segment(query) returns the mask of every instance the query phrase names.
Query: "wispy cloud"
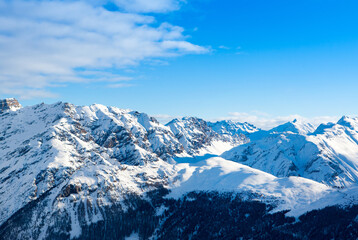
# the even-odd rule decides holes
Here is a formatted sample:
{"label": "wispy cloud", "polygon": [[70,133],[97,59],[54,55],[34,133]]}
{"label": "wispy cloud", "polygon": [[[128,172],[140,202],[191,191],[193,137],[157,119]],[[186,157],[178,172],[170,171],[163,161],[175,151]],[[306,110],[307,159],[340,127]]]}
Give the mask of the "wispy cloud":
{"label": "wispy cloud", "polygon": [[126,83],[116,83],[114,84],[110,84],[106,86],[109,88],[119,88],[130,87],[135,86],[134,84]]}
{"label": "wispy cloud", "polygon": [[295,119],[299,119],[310,123],[316,126],[322,123],[335,122],[340,118],[336,116],[321,116],[313,117],[309,118],[298,115],[278,116],[273,116],[269,114],[262,112],[257,111],[253,111],[249,113],[245,112],[231,112],[226,116],[215,119],[213,120],[231,120],[239,122],[247,122],[253,124],[258,127],[266,130],[270,129],[279,125]]}
{"label": "wispy cloud", "polygon": [[218,47],[220,48],[219,49],[229,50],[230,48],[226,46],[222,45]]}
{"label": "wispy cloud", "polygon": [[39,89],[25,89],[27,88],[13,89],[9,90],[5,88],[0,90],[2,91],[1,92],[5,94],[20,96],[20,99],[23,100],[31,99],[36,98],[55,98],[59,96],[55,93],[50,92],[45,90]]}
{"label": "wispy cloud", "polygon": [[151,1],[141,0],[115,0],[116,5],[128,12],[110,11],[100,6],[98,0],[87,0],[67,1],[55,0],[51,1],[37,0],[0,0],[0,93],[17,95],[23,98],[36,97],[52,97],[57,94],[48,91],[48,87],[75,82],[90,82],[95,81],[117,83],[128,80],[128,77],[111,70],[124,69],[131,66],[136,66],[142,62],[187,54],[195,54],[208,52],[206,48],[188,42],[183,28],[166,23],[158,23],[155,18],[140,12],[165,12],[177,9],[182,1],[168,0],[155,0]]}
{"label": "wispy cloud", "polygon": [[157,120],[163,124],[165,124],[174,119],[175,118],[179,118],[179,119],[183,117],[179,116],[173,116],[165,114],[155,114],[157,115],[153,115],[151,116],[157,119]]}
{"label": "wispy cloud", "polygon": [[121,7],[128,11],[141,12],[166,12],[175,10],[179,10],[180,4],[184,2],[183,0],[115,0],[114,2],[120,7]]}

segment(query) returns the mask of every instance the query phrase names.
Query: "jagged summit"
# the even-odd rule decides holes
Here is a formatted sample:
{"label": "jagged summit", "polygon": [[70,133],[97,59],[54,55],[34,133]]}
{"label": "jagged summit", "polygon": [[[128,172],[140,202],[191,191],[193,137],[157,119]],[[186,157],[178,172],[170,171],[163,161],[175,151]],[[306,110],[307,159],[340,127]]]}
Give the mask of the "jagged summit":
{"label": "jagged summit", "polygon": [[210,122],[209,124],[215,132],[219,133],[220,134],[231,135],[235,135],[235,134],[239,135],[241,134],[248,135],[255,132],[261,130],[253,125],[246,122],[242,123],[239,122],[235,122],[231,120],[221,120],[223,121],[218,121],[214,123]]}
{"label": "jagged summit", "polygon": [[19,103],[17,99],[13,98],[7,98],[5,99],[1,99],[0,102],[0,113],[4,112],[8,110],[14,111],[20,109],[22,107],[20,103]]}
{"label": "jagged summit", "polygon": [[348,127],[354,129],[358,129],[358,118],[356,117],[343,116],[337,123],[338,124],[342,126]]}
{"label": "jagged summit", "polygon": [[346,131],[346,130],[351,131],[352,131],[352,133],[358,132],[358,117],[355,117],[343,116],[335,123],[332,122],[320,124],[315,131],[311,134],[309,135],[328,134],[326,133],[334,131],[333,132],[341,130]]}
{"label": "jagged summit", "polygon": [[280,133],[289,132],[299,134],[307,134],[311,133],[315,131],[315,127],[311,124],[302,120],[298,119],[294,119],[294,120],[283,124],[276,127],[268,131],[271,133]]}
{"label": "jagged summit", "polygon": [[323,134],[326,129],[328,129],[332,128],[335,124],[336,123],[329,122],[327,123],[323,123],[318,126],[316,130],[312,133],[310,134],[312,135]]}
{"label": "jagged summit", "polygon": [[[189,155],[194,156],[198,156],[208,154],[212,154],[217,155],[232,148],[233,147],[244,143],[248,141],[247,137],[242,134],[237,134],[233,132],[229,132],[230,128],[224,127],[223,125],[223,131],[218,131],[219,127],[215,128],[215,124],[211,123],[199,118],[193,117],[185,117],[180,119],[174,119],[166,124],[171,130],[176,137],[183,146],[185,150]],[[236,126],[236,128],[232,127],[232,129],[236,129],[240,127]]]}

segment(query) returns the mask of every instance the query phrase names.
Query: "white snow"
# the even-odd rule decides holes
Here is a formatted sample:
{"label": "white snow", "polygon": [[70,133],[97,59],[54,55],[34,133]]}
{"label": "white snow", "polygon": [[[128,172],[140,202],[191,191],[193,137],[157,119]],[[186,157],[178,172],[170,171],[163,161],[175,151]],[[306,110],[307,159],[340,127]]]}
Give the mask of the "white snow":
{"label": "white snow", "polygon": [[[305,134],[301,133],[303,130],[299,128],[294,131],[283,131],[285,124],[280,127],[282,131],[277,131],[259,132],[252,134],[250,143],[241,145],[226,152],[221,155],[224,158],[239,162],[264,171],[280,177],[296,175],[334,186],[341,187],[346,187],[357,182],[358,178],[358,120],[345,117],[336,124],[327,125],[318,127],[318,130],[311,134]],[[294,126],[290,122],[288,126]]]}
{"label": "white snow", "polygon": [[208,191],[231,192],[252,192],[262,194],[262,201],[276,199],[283,201],[274,211],[278,211],[288,209],[294,210],[301,209],[313,202],[329,194],[335,190],[327,186],[308,179],[298,177],[278,178],[272,175],[253,168],[218,157],[214,157],[194,164],[184,163],[176,165],[176,174],[173,179],[172,191],[168,197],[179,198],[184,194],[193,191]]}
{"label": "white snow", "polygon": [[[337,203],[341,204],[358,203],[357,187],[353,184],[357,182],[358,136],[358,119],[343,118],[336,124],[322,127],[313,134],[304,134],[287,131],[276,133],[257,131],[252,125],[245,125],[252,142],[247,144],[248,139],[228,132],[224,137],[212,130],[207,122],[196,119],[178,120],[171,125],[165,126],[145,114],[96,104],[82,107],[64,103],[58,103],[50,105],[41,104],[12,111],[0,115],[0,225],[25,205],[47,193],[47,201],[41,214],[46,218],[34,219],[34,226],[42,226],[40,238],[45,238],[46,229],[50,225],[49,218],[54,214],[67,213],[71,218],[71,238],[81,235],[81,229],[79,224],[77,202],[84,202],[86,210],[85,221],[89,224],[103,219],[100,209],[115,203],[122,204],[125,196],[130,193],[141,195],[156,188],[158,184],[171,189],[170,197],[178,198],[191,191],[212,191],[242,193],[258,193],[261,201],[278,201],[276,210],[291,209],[290,214],[297,216],[309,210]],[[292,162],[298,169],[297,173],[305,177],[323,181],[336,172],[331,168],[336,165],[344,171],[331,181],[336,185],[352,186],[341,191],[318,182],[300,177],[277,177],[273,175],[287,176]],[[244,163],[266,171],[264,172],[230,160],[242,155],[245,151],[249,158]],[[247,143],[222,154],[226,159],[214,156],[243,143]],[[139,237],[136,232],[131,235],[134,240]],[[166,209],[160,208],[156,214],[160,214]]]}
{"label": "white snow", "polygon": [[278,126],[268,131],[268,132],[275,133],[282,133],[286,132],[295,133],[299,134],[304,135],[311,133],[315,131],[315,127],[311,124],[300,119],[296,119],[294,120]]}
{"label": "white snow", "polygon": [[218,121],[214,123],[210,122],[209,121],[209,126],[211,126],[214,131],[220,134],[225,135],[230,135],[232,136],[236,134],[250,134],[256,132],[260,130],[253,125],[246,122],[244,123],[236,122],[229,120],[224,120],[222,121]]}
{"label": "white snow", "polygon": [[[219,155],[235,146],[242,144],[248,141],[247,137],[241,133],[245,133],[254,132],[258,130],[253,126],[248,124],[234,123],[230,121],[225,121],[214,123],[207,122],[202,119],[191,117],[187,117],[180,119],[175,119],[168,123],[167,125],[176,137],[177,137],[187,153],[191,156],[201,156],[209,154]],[[176,157],[183,156],[178,154],[177,153]]]}

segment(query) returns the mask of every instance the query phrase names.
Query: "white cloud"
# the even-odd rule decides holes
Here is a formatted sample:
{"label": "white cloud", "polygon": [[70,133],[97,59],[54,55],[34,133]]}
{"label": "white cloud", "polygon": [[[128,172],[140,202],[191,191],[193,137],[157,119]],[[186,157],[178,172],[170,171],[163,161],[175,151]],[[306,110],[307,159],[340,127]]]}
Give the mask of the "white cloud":
{"label": "white cloud", "polygon": [[116,83],[114,84],[110,84],[106,86],[109,88],[118,88],[131,87],[135,85],[128,83]]}
{"label": "white cloud", "polygon": [[229,50],[230,48],[226,46],[222,45],[218,47],[220,48],[219,49]]}
{"label": "white cloud", "polygon": [[183,1],[181,0],[114,0],[115,4],[119,5],[118,6],[123,8],[128,11],[137,12],[166,12],[175,10],[179,9],[180,5]]}
{"label": "white cloud", "polygon": [[169,122],[175,118],[178,118],[179,119],[183,117],[179,116],[173,116],[165,114],[155,114],[157,115],[152,115],[152,117],[156,118],[160,123],[165,124]]}
{"label": "white cloud", "polygon": [[[116,70],[138,65],[143,61],[148,61],[185,54],[208,52],[206,48],[188,42],[183,32],[183,28],[165,23],[157,23],[154,17],[137,13],[125,13],[117,11],[109,11],[98,5],[98,1],[94,0],[63,1],[59,0],[48,1],[34,0],[0,0],[0,93],[18,95],[22,97],[50,97],[55,95],[46,89],[50,87],[65,83],[98,81],[103,82],[118,82],[130,79],[120,74]],[[137,7],[146,8],[145,12],[173,10],[179,1],[164,0],[160,1],[124,1],[118,0],[116,4],[130,4],[137,2]]]}
{"label": "white cloud", "polygon": [[303,117],[299,115],[277,116],[272,116],[266,113],[255,111],[249,113],[241,112],[232,112],[227,115],[229,116],[221,117],[214,120],[231,120],[239,122],[247,122],[253,124],[258,127],[262,129],[266,130],[270,129],[279,125],[295,119],[299,119],[310,123],[316,126],[322,123],[335,122],[340,118],[335,116],[320,116],[309,118]]}
{"label": "white cloud", "polygon": [[12,95],[20,96],[19,99],[23,100],[37,98],[54,98],[58,97],[58,95],[54,93],[41,89],[29,89],[25,88],[13,89],[9,90],[6,88],[2,88],[1,91],[1,93]]}

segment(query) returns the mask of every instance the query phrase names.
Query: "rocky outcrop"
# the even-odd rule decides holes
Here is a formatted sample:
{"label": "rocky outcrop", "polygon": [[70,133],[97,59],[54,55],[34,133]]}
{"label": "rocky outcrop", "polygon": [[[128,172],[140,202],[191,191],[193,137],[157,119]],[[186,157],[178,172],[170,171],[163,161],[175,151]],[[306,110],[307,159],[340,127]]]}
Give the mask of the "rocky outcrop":
{"label": "rocky outcrop", "polygon": [[8,110],[16,110],[21,108],[22,107],[20,103],[14,98],[6,98],[8,99],[4,99],[0,100],[0,113],[2,113]]}
{"label": "rocky outcrop", "polygon": [[[181,119],[174,119],[165,126],[169,127],[175,136],[183,146],[185,150],[189,155],[194,156],[198,156],[208,154],[212,154],[217,155],[234,147],[244,143],[248,142],[248,138],[242,132],[228,132],[231,130],[226,126],[221,126],[223,122],[211,123],[199,118],[193,117],[185,117]],[[233,128],[234,124],[236,128],[240,128],[235,123],[231,122]]]}

